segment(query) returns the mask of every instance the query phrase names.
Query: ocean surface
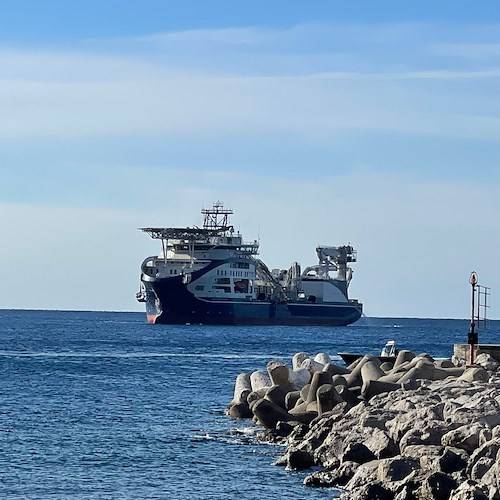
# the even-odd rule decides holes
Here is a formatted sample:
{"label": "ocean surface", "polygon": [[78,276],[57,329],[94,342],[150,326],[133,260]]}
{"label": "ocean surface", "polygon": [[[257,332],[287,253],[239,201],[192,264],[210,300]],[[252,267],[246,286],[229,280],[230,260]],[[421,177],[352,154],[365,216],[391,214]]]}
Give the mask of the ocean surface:
{"label": "ocean surface", "polygon": [[[352,326],[336,328],[314,327],[248,327],[147,325],[143,313],[60,312],[56,311],[0,311],[0,498],[103,499],[125,498],[222,499],[327,499],[338,496],[338,490],[305,488],[302,483],[306,473],[289,472],[272,464],[284,452],[282,447],[258,444],[255,439],[256,427],[249,421],[232,421],[222,412],[232,398],[235,378],[239,373],[264,369],[268,360],[277,359],[289,362],[294,353],[304,351],[312,355],[323,351],[334,357],[341,351],[378,353],[387,340],[394,339],[399,347],[440,357],[451,357],[453,343],[466,342],[468,327],[467,320],[448,320],[364,318]],[[480,342],[500,343],[500,322],[492,322],[489,331],[479,333]]]}

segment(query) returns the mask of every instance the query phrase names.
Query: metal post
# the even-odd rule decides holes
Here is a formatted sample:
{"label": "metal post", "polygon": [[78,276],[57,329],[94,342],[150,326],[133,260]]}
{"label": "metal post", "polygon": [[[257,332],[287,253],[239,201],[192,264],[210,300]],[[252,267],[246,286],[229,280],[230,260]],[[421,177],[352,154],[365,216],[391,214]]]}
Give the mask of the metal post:
{"label": "metal post", "polygon": [[474,363],[474,345],[478,343],[478,335],[475,329],[475,297],[477,282],[477,276],[475,272],[472,272],[470,276],[470,282],[472,290],[472,300],[471,317],[470,328],[468,334],[468,342],[470,346],[470,357],[469,364],[472,366]]}

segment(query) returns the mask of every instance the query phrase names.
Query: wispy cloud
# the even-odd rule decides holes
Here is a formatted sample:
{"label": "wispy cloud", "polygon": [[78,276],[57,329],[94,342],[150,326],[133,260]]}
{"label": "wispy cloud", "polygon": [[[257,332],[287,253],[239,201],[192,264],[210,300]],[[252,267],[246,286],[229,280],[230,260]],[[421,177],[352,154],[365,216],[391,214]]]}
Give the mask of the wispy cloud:
{"label": "wispy cloud", "polygon": [[470,59],[481,59],[484,64],[484,59],[491,63],[491,58],[500,59],[500,43],[443,43],[434,46],[432,48],[435,53],[440,55],[453,56]]}
{"label": "wispy cloud", "polygon": [[[140,260],[158,249],[134,228],[149,225],[191,225],[199,222],[199,205],[221,199],[237,211],[235,222],[249,239],[262,235],[261,255],[271,267],[288,266],[293,259],[309,264],[314,258],[314,244],[354,243],[360,254],[351,291],[367,304],[367,314],[398,315],[464,316],[469,300],[461,292],[462,280],[474,267],[493,286],[500,281],[496,263],[499,241],[491,223],[500,217],[498,172],[500,128],[500,105],[497,98],[500,63],[496,58],[500,31],[476,26],[405,24],[367,26],[324,24],[275,29],[247,28],[159,33],[131,39],[85,40],[70,49],[3,47],[0,51],[0,169],[3,181],[0,191],[0,229],[11,242],[0,249],[0,271],[7,277],[15,264],[16,276],[2,298],[3,307],[133,308]],[[59,273],[70,256],[79,263],[73,280],[80,285],[71,294],[62,292]],[[94,293],[113,262],[115,299],[107,305]],[[440,289],[421,277],[424,272],[449,285],[444,307]],[[28,278],[41,286],[28,290],[22,285]],[[19,235],[18,227],[34,228]],[[48,288],[46,303],[39,299]]]}

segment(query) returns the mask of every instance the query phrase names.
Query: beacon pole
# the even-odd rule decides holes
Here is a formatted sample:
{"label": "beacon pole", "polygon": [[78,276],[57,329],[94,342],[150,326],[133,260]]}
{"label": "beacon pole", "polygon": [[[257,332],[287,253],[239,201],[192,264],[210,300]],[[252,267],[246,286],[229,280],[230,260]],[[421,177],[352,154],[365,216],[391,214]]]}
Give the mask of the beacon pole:
{"label": "beacon pole", "polygon": [[470,328],[468,334],[468,343],[470,346],[470,357],[469,364],[472,366],[474,363],[474,345],[477,345],[478,341],[478,334],[475,328],[475,300],[477,281],[477,274],[473,271],[470,276],[470,282],[472,290],[472,302],[471,317]]}

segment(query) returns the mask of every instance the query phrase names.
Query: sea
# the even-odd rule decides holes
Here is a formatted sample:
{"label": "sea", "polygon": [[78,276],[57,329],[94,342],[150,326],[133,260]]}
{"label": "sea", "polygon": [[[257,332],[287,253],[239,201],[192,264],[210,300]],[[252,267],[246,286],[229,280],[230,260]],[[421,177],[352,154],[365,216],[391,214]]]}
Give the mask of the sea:
{"label": "sea", "polygon": [[[303,485],[304,478],[309,472],[291,472],[273,464],[284,451],[282,446],[257,443],[257,428],[250,420],[236,421],[229,419],[223,412],[233,395],[235,379],[239,373],[265,369],[267,361],[280,360],[290,363],[294,353],[305,351],[311,356],[324,351],[340,364],[339,352],[378,353],[387,340],[395,340],[397,346],[437,357],[451,357],[454,343],[467,342],[468,320],[364,318],[349,327],[265,327],[259,326],[147,325],[142,313],[2,310],[0,314],[0,498],[17,499],[301,499],[328,499],[338,497],[341,490],[311,488]],[[493,321],[489,330],[479,332],[479,341],[485,343],[499,343],[500,322]]]}

